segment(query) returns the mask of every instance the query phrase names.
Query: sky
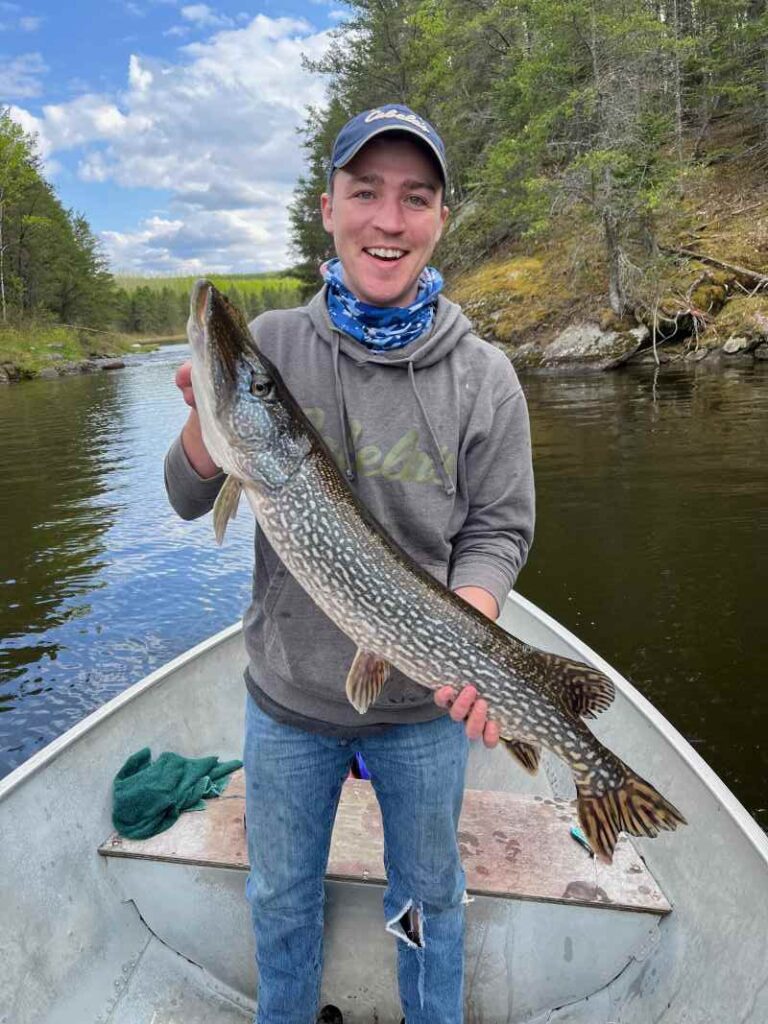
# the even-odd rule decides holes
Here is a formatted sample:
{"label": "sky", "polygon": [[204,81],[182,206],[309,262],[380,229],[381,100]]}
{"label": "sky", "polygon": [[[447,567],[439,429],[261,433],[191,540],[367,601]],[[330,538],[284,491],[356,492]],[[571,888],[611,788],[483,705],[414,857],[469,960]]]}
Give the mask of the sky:
{"label": "sky", "polygon": [[289,247],[288,205],[304,163],[298,127],[304,123],[309,105],[324,105],[325,79],[302,68],[302,56],[318,58],[329,44],[329,33],[349,12],[338,0],[222,0],[214,5],[177,0],[82,0],[68,5],[52,0],[0,1],[0,102],[28,132],[35,133],[44,173],[65,206],[84,214],[102,244],[114,272],[169,274],[264,271],[284,268],[295,261]]}

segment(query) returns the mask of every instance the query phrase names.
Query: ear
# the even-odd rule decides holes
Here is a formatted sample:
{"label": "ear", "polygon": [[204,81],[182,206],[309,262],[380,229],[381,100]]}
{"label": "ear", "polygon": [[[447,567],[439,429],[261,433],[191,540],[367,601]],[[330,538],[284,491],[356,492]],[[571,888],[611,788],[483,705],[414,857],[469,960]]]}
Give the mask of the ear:
{"label": "ear", "polygon": [[333,197],[328,193],[321,194],[321,211],[323,226],[328,234],[333,234],[334,229],[333,222]]}
{"label": "ear", "polygon": [[435,243],[439,240],[442,235],[443,230],[450,214],[449,208],[445,205],[443,205],[440,212],[440,218],[435,237]]}

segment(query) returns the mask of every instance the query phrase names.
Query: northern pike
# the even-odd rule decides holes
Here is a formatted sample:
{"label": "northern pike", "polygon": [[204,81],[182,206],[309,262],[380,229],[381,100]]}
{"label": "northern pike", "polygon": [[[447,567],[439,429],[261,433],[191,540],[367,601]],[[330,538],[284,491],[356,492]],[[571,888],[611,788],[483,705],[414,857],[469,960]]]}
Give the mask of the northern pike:
{"label": "northern pike", "polygon": [[211,283],[200,280],[193,289],[188,331],[192,354],[192,383],[205,444],[214,461],[228,474],[214,506],[214,526],[219,542],[243,492],[275,553],[323,612],[358,646],[346,680],[346,696],[362,715],[377,698],[393,666],[432,691],[447,684],[457,689],[471,683],[488,702],[490,717],[498,723],[503,744],[529,772],[536,773],[544,746],[568,764],[577,788],[577,815],[590,845],[600,858],[610,863],[620,830],[638,836],[654,836],[686,822],[678,810],[594,736],[585,722],[607,708],[615,695],[612,681],[593,667],[535,649],[516,639],[418,566],[362,505],[339,470],[327,446],[291,394],[274,365],[259,350],[241,314]]}

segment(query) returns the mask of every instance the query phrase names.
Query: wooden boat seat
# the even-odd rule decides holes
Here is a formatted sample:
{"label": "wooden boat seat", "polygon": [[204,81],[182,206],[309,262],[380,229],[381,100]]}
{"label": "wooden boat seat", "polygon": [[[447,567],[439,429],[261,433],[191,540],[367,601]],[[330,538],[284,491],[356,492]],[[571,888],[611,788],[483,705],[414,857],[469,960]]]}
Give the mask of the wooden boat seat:
{"label": "wooden boat seat", "polygon": [[[612,865],[606,866],[590,856],[570,835],[570,826],[576,823],[574,805],[550,799],[487,790],[466,790],[459,836],[469,895],[521,900],[531,900],[645,912],[660,916],[669,912],[671,907],[629,839],[621,837]],[[207,801],[205,811],[184,813],[171,829],[145,841],[127,840],[114,833],[101,845],[98,852],[107,857],[132,858],[213,868],[248,870],[244,821],[244,779],[242,770],[235,773],[221,798]],[[335,826],[327,872],[327,879],[377,885],[384,885],[383,842],[380,811],[369,782],[350,779],[344,785]]]}

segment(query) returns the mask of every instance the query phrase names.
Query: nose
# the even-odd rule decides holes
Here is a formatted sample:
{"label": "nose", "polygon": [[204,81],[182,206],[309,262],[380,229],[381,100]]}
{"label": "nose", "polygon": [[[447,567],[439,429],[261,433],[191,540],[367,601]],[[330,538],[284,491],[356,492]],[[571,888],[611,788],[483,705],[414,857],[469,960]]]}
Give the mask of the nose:
{"label": "nose", "polygon": [[376,204],[376,213],[373,225],[384,234],[397,235],[405,229],[405,221],[403,208],[398,195],[383,196],[381,201]]}

